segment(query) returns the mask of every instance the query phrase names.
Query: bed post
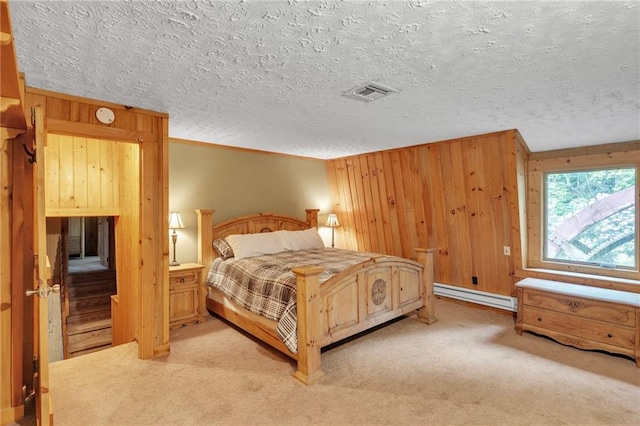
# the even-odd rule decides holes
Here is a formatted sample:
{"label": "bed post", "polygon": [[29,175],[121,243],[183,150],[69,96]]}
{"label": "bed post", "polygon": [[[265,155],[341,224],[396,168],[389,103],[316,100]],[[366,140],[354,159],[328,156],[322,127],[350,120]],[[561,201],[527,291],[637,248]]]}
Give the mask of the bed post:
{"label": "bed post", "polygon": [[208,269],[215,256],[214,256],[212,244],[212,233],[213,215],[216,210],[208,209],[196,209],[198,234],[198,263],[205,266],[205,274]]}
{"label": "bed post", "polygon": [[301,266],[292,268],[297,280],[297,336],[298,340],[297,361],[297,371],[293,374],[296,379],[307,385],[311,385],[324,375],[321,369],[320,320],[319,274],[324,270],[320,266]]}
{"label": "bed post", "polygon": [[418,310],[418,321],[428,324],[434,324],[437,320],[435,314],[433,302],[434,302],[434,255],[435,249],[417,248],[415,250],[418,256],[418,260],[423,266],[423,307]]}
{"label": "bed post", "polygon": [[310,228],[316,227],[317,229],[318,225],[318,215],[319,209],[306,209],[306,221],[309,225]]}

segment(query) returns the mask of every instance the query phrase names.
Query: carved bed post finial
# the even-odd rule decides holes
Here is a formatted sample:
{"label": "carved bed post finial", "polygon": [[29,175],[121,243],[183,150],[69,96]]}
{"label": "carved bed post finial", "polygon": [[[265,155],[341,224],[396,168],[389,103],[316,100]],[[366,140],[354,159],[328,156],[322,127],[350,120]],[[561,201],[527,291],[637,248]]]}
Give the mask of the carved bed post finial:
{"label": "carved bed post finial", "polygon": [[216,210],[208,209],[196,209],[198,234],[198,263],[205,266],[205,271],[209,267],[215,256],[214,256],[212,244],[212,233],[213,215]]}
{"label": "carved bed post finial", "polygon": [[308,224],[310,228],[316,227],[317,229],[318,225],[318,215],[319,209],[306,209],[306,221]]}

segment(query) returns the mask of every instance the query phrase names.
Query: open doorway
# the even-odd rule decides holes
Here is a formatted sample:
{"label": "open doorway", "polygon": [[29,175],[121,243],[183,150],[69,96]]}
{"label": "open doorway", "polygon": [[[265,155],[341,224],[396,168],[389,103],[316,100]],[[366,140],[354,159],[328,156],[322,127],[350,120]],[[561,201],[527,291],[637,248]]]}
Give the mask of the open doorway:
{"label": "open doorway", "polygon": [[74,217],[68,219],[68,239],[69,243],[68,258],[68,270],[69,274],[89,273],[112,269],[111,264],[116,257],[111,253],[111,248],[115,246],[112,242],[113,224],[113,217]]}
{"label": "open doorway", "polygon": [[47,218],[48,237],[57,239],[54,272],[54,279],[61,285],[60,299],[55,301],[57,305],[50,306],[50,360],[54,361],[78,356],[111,347],[112,341],[111,296],[117,294],[115,262],[115,244],[114,217],[95,217]]}

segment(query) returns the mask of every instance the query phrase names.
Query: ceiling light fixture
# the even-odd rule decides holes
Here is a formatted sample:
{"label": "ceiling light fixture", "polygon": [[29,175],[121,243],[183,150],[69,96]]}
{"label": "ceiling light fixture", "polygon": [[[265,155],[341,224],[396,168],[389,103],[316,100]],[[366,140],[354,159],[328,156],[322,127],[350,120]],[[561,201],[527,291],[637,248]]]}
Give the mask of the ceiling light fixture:
{"label": "ceiling light fixture", "polygon": [[369,102],[377,100],[390,94],[398,92],[398,90],[385,86],[376,82],[369,82],[363,85],[362,85],[343,93],[343,95],[352,98]]}

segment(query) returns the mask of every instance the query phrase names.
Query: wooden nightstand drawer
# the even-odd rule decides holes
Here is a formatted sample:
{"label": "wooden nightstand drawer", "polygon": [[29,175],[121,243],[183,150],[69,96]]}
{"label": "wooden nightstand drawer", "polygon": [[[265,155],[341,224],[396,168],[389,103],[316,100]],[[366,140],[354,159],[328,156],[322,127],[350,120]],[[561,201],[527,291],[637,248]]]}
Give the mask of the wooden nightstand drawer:
{"label": "wooden nightstand drawer", "polygon": [[566,313],[586,318],[630,326],[635,326],[635,308],[623,305],[619,305],[566,295],[549,293],[528,289],[523,296],[523,301],[525,305]]}
{"label": "wooden nightstand drawer", "polygon": [[170,274],[170,286],[182,285],[187,284],[195,284],[199,283],[199,278],[201,274],[200,271],[195,271],[186,271],[174,272]]}

